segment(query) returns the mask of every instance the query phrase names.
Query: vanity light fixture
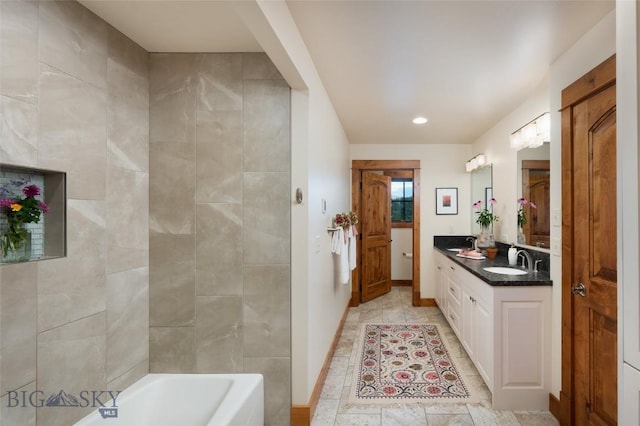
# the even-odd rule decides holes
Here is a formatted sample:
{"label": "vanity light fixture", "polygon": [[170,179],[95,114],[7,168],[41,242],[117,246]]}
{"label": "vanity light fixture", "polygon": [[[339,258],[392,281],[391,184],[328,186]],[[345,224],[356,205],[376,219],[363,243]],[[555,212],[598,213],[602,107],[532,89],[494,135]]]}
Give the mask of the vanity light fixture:
{"label": "vanity light fixture", "polygon": [[428,119],[424,117],[419,116],[417,117],[416,117],[411,121],[415,124],[423,124],[427,123]]}
{"label": "vanity light fixture", "polygon": [[545,112],[510,135],[510,145],[512,149],[519,150],[526,148],[535,148],[541,146],[545,142],[550,142],[550,112]]}
{"label": "vanity light fixture", "polygon": [[479,168],[483,167],[486,163],[486,158],[484,154],[479,154],[474,157],[466,162],[465,166],[466,172],[471,172],[476,169]]}

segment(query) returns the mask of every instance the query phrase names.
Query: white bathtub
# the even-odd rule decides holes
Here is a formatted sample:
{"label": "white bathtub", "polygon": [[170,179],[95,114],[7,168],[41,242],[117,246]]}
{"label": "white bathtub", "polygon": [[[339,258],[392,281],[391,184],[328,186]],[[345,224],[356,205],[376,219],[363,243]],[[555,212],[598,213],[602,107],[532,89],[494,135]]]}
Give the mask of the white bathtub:
{"label": "white bathtub", "polygon": [[115,397],[115,404],[110,400],[74,425],[79,426],[194,426],[201,425],[214,426],[264,426],[264,400],[263,377],[259,374],[148,374]]}

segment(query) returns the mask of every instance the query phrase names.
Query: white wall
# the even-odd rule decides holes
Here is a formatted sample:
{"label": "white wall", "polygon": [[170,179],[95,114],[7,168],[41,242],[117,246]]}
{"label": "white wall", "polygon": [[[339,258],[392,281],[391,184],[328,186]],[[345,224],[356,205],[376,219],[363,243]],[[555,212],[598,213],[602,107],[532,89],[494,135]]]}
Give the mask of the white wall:
{"label": "white wall", "polygon": [[[433,258],[433,235],[466,235],[470,233],[471,209],[470,176],[465,171],[465,163],[470,157],[470,145],[441,145],[437,144],[423,145],[402,144],[398,145],[382,144],[354,144],[349,147],[351,160],[420,160],[421,171],[420,176],[421,233],[420,246],[421,251],[420,266],[421,277],[420,282],[421,298],[433,298],[435,293],[434,282],[435,278]],[[435,215],[435,191],[436,187],[458,187],[458,215]]]}
{"label": "white wall", "polygon": [[[551,111],[551,141],[550,145],[551,177],[551,210],[561,212],[561,117],[559,111],[561,103],[561,91],[577,79],[615,53],[615,11],[613,11],[583,36],[580,40],[553,63],[550,68],[548,82],[542,82],[540,86],[530,97],[511,113],[506,116],[489,131],[473,143],[473,153],[484,152],[493,166],[494,195],[499,202],[496,206],[501,219],[497,227],[496,236],[501,241],[512,241],[517,230],[516,201],[519,195],[517,183],[517,153],[509,148],[509,134],[545,111]],[[560,254],[551,254],[551,278],[554,282],[552,306],[552,392],[558,397],[561,386],[561,305],[562,267]],[[551,225],[551,238],[559,241],[561,237],[561,227]]]}
{"label": "white wall", "polygon": [[639,298],[638,282],[640,273],[638,264],[639,246],[638,230],[639,220],[639,207],[638,104],[638,29],[639,19],[637,2],[617,1],[617,31],[616,82],[618,175],[617,179],[618,209],[618,340],[618,373],[619,381],[618,418],[620,424],[638,424],[638,393],[633,384],[637,385],[640,375],[640,342],[638,326]]}

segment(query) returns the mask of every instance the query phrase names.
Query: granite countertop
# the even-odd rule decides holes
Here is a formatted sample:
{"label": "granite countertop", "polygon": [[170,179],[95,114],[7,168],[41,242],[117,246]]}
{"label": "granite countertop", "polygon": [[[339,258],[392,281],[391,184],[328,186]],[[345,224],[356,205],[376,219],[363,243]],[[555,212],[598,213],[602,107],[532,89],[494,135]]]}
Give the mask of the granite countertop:
{"label": "granite countertop", "polygon": [[[434,248],[447,257],[490,285],[495,286],[551,286],[552,282],[548,272],[533,272],[521,275],[506,275],[487,272],[482,268],[491,266],[508,267],[514,268],[508,264],[508,258],[500,254],[494,259],[488,259],[480,260],[464,258],[456,256],[456,252],[447,250],[447,248],[459,248],[459,246],[453,247],[445,247],[437,246]],[[526,270],[518,266],[516,268]]]}

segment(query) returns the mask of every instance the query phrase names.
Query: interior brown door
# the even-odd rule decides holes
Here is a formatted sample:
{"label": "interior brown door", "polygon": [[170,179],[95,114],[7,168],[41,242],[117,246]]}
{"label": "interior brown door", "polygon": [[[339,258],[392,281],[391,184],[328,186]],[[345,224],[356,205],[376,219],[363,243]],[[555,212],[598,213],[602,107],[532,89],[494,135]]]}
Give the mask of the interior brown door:
{"label": "interior brown door", "polygon": [[391,290],[391,220],[390,199],[391,177],[363,171],[362,178],[362,219],[361,223],[362,245],[362,275],[361,302],[366,302],[387,293]]}
{"label": "interior brown door", "polygon": [[[586,94],[563,112],[563,131],[570,141],[570,148],[565,147],[566,140],[563,136],[563,175],[572,174],[570,188],[563,188],[563,205],[570,203],[572,235],[563,234],[564,239],[570,238],[571,255],[566,271],[571,273],[570,282],[564,283],[571,286],[571,300],[573,332],[571,337],[573,348],[571,371],[573,375],[573,425],[608,425],[617,424],[617,270],[616,217],[616,113],[615,80],[610,84],[595,91],[585,87]],[[597,77],[593,77],[590,82],[597,81]]]}
{"label": "interior brown door", "polygon": [[536,208],[531,208],[530,204],[526,204],[524,207],[526,215],[529,219],[523,228],[527,244],[546,248],[550,248],[550,171],[549,160],[524,160],[522,166],[523,197],[536,205]]}

